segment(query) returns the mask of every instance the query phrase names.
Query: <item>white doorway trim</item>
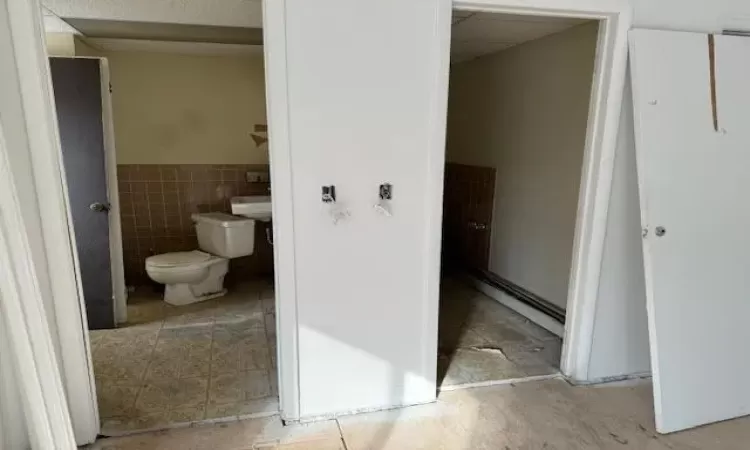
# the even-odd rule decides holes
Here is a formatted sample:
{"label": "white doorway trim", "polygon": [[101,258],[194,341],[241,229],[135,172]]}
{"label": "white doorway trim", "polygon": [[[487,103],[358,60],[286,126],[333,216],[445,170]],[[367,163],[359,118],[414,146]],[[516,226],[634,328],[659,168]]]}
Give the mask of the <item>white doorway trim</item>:
{"label": "white doorway trim", "polygon": [[[0,298],[1,324],[9,341],[13,364],[13,379],[18,390],[29,438],[32,448],[74,448],[74,438],[61,377],[59,372],[39,281],[37,277],[28,235],[20,205],[22,201],[18,195],[15,179],[18,175],[12,173],[9,154],[12,150],[6,142],[4,129],[7,124],[1,123],[0,128],[0,266],[4,268],[0,273]],[[16,418],[9,424],[16,427],[21,424]],[[6,432],[18,433],[17,429]]]}
{"label": "white doorway trim", "polygon": [[[628,45],[627,33],[631,25],[631,7],[626,0],[454,0],[453,4],[455,9],[515,14],[584,18],[600,21],[584,154],[567,303],[565,332],[561,362],[561,371],[569,379],[582,382],[588,380],[588,369],[592,345],[595,315],[614,164],[614,159],[626,70]],[[439,218],[442,207],[442,194],[431,199],[432,216]],[[439,238],[441,228],[439,222],[429,230]]]}
{"label": "white doorway trim", "polygon": [[125,283],[123,249],[117,168],[114,121],[112,106],[111,83],[109,63],[106,58],[98,58],[100,65],[101,94],[103,115],[102,119],[105,156],[105,164],[108,200],[110,205],[109,216],[109,222],[110,256],[115,322],[119,324],[127,321],[127,301],[128,291]]}
{"label": "white doorway trim", "polygon": [[[53,100],[39,0],[1,0],[7,6],[8,22],[0,24],[0,33],[10,33],[10,53],[1,55],[0,66],[4,67],[13,78],[2,78],[3,82],[16,83],[13,88],[19,95],[19,109],[13,112],[13,123],[25,127],[27,138],[25,147],[14,147],[10,153],[18,158],[22,155],[27,160],[12,167],[16,185],[23,180],[25,191],[23,225],[27,233],[33,232],[37,245],[25,259],[13,259],[14,268],[34,263],[39,287],[35,297],[25,297],[25,302],[41,302],[46,310],[46,321],[26,322],[26,331],[33,339],[40,340],[46,335],[51,335],[58,366],[40,373],[46,382],[61,378],[67,400],[65,421],[57,415],[55,427],[72,426],[77,444],[82,445],[94,441],[99,431],[99,421],[93,372],[90,366],[90,351],[77,257],[73,249],[72,222],[68,208],[67,189],[62,168],[62,157]],[[64,447],[65,439],[55,444]]]}
{"label": "white doorway trim", "polygon": [[[8,405],[4,405],[2,421],[3,444],[23,442],[28,433],[28,445],[33,448],[75,448],[73,430],[51,329],[56,330],[50,312],[53,308],[47,273],[46,249],[40,243],[43,233],[40,222],[31,148],[38,144],[45,130],[31,127],[27,115],[38,111],[28,111],[24,91],[40,77],[23,71],[22,66],[30,59],[45,60],[28,55],[19,55],[19,50],[29,48],[22,45],[37,40],[37,50],[43,52],[40,29],[33,24],[39,20],[39,7],[36,2],[23,0],[1,0],[0,5],[0,96],[2,100],[0,107],[0,268],[0,325],[4,329],[2,348],[8,351],[12,364],[3,371],[6,376],[12,371],[13,376],[3,380],[3,390],[14,389],[22,406],[15,405],[14,417],[7,417]],[[6,385],[12,378],[13,386]]]}
{"label": "white doorway trim", "polygon": [[266,74],[266,90],[270,172],[271,176],[274,249],[275,297],[277,329],[277,347],[279,404],[282,419],[289,421],[298,421],[300,416],[297,305],[294,220],[293,215],[293,178],[292,174],[287,84],[286,37],[285,0],[263,0],[264,61]]}

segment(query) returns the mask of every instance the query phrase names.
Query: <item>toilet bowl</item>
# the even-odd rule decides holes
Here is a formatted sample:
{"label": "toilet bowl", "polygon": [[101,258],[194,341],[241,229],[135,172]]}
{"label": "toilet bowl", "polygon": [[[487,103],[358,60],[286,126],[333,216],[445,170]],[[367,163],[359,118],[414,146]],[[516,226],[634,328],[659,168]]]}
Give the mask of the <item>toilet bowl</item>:
{"label": "toilet bowl", "polygon": [[229,259],[252,254],[254,249],[254,220],[222,213],[193,214],[200,250],[185,252],[173,252],[148,257],[145,262],[146,272],[152,280],[165,285],[164,301],[173,305],[184,305],[207,300],[224,295],[227,290],[222,286],[229,267]]}
{"label": "toilet bowl", "polygon": [[223,286],[224,277],[228,271],[228,259],[216,256],[200,251],[180,252],[169,253],[152,256],[146,259],[146,271],[151,279],[165,285],[164,301],[174,305],[183,305],[218,297],[227,293]]}

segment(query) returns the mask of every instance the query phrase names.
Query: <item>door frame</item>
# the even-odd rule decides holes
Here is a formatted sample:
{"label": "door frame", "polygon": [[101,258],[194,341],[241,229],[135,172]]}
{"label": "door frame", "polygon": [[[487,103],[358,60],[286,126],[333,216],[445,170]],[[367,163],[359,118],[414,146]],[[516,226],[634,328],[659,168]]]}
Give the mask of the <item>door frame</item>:
{"label": "door frame", "polygon": [[[100,430],[97,401],[80,275],[68,198],[49,70],[48,58],[42,25],[40,0],[1,0],[8,8],[8,29],[13,38],[10,42],[12,52],[0,56],[17,75],[23,112],[15,116],[30,129],[28,147],[20,151],[30,157],[27,179],[34,181],[33,192],[36,206],[33,224],[23,223],[26,229],[36,227],[43,241],[41,255],[35,255],[45,261],[41,275],[47,280],[49,289],[30,299],[30,304],[51,309],[53,314],[47,322],[26,323],[24,329],[30,336],[40,339],[51,335],[54,347],[49,353],[57,358],[59,371],[38,372],[40,380],[52,382],[56,379],[64,384],[63,405],[57,408],[51,399],[50,406],[39,410],[66,411],[46,424],[54,429],[64,430],[71,427],[78,445],[94,442]],[[276,277],[276,292],[278,335],[279,394],[282,417],[292,420],[298,419],[298,406],[296,362],[296,304],[292,310],[279,302],[280,292],[294,296],[293,233],[291,226],[291,174],[281,151],[270,167],[274,192],[274,234],[282,237],[274,247],[274,258],[276,266],[292,270],[278,270]],[[105,149],[107,153],[108,188],[117,187],[111,117],[104,117]],[[280,97],[284,102],[267,102],[272,110],[285,116],[286,84],[274,83],[266,91]],[[264,16],[270,21],[283,22],[283,9],[279,10],[275,2],[270,2],[271,7],[264,7]],[[12,262],[14,268],[34,263],[31,255],[19,255]],[[283,136],[283,122],[274,120],[275,128],[269,127],[269,135]],[[275,34],[264,31],[264,35],[279,39]],[[110,200],[119,203],[116,196],[110,194]],[[8,151],[3,147],[0,151],[0,158]],[[55,441],[58,445],[66,441],[61,437]],[[35,359],[49,356],[35,354]],[[283,334],[293,328],[293,334]],[[108,89],[103,98],[109,99]],[[284,395],[288,388],[292,395]]]}
{"label": "door frame", "polygon": [[104,140],[105,166],[107,185],[107,196],[110,207],[109,214],[109,228],[110,260],[114,305],[115,324],[127,322],[127,303],[128,293],[125,278],[124,267],[123,244],[117,172],[117,161],[111,87],[110,67],[107,58],[99,57],[100,69],[102,108],[103,114],[102,119]]}
{"label": "door frame", "polygon": [[[59,446],[68,443],[67,448],[75,444],[65,393],[48,323],[41,285],[33,259],[27,222],[20,207],[21,201],[17,177],[27,175],[12,170],[19,165],[13,163],[9,155],[12,150],[6,140],[7,124],[0,122],[0,266],[8,269],[0,272],[0,321],[10,345],[2,344],[9,350],[12,367],[2,375],[9,377],[14,386],[5,385],[4,389],[18,389],[20,402],[28,433],[28,440],[33,448],[64,448]],[[21,440],[19,427],[23,427],[20,415],[16,409],[14,417],[3,416],[0,425],[12,428],[0,435],[0,444],[4,442],[6,432],[16,444]]]}
{"label": "door frame", "polygon": [[282,419],[286,421],[297,421],[300,417],[297,300],[293,198],[293,182],[291,162],[287,60],[286,56],[286,0],[263,0],[263,29],[269,156],[270,175],[272,190],[272,209],[273,221],[276,325],[279,409]]}
{"label": "door frame", "polygon": [[[0,120],[0,133],[3,137],[0,147],[0,167],[8,176],[2,175],[0,194],[0,227],[2,246],[10,248],[3,258],[10,269],[0,279],[0,306],[7,321],[7,336],[18,365],[23,371],[16,379],[24,409],[28,434],[34,447],[67,448],[93,441],[99,430],[92,372],[88,362],[89,349],[81,300],[77,263],[70,238],[70,222],[61,168],[61,154],[52,101],[48,62],[43,34],[39,0],[0,0],[7,21],[0,21],[0,33],[10,38],[0,52],[0,66],[5,67],[18,94],[18,105]],[[20,128],[25,135],[11,150],[5,142],[10,133],[19,133]]]}
{"label": "door frame", "polygon": [[[594,73],[588,117],[574,238],[561,362],[561,370],[564,376],[573,381],[580,382],[588,381],[589,362],[592,349],[594,325],[615,158],[623,92],[626,76],[628,44],[627,33],[632,23],[630,3],[625,0],[453,0],[454,8],[462,10],[556,17],[570,17],[599,20],[599,25]],[[433,226],[429,229],[434,243],[440,243],[442,201],[442,170],[435,170],[441,175],[433,180],[433,190],[441,193],[431,199]],[[434,271],[439,272],[439,262],[432,266]]]}

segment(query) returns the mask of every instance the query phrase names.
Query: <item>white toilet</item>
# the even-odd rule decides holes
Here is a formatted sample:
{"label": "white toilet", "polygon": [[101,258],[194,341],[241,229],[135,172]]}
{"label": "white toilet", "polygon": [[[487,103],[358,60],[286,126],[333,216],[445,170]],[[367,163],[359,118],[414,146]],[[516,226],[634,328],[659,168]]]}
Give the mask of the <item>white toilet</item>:
{"label": "white toilet", "polygon": [[251,255],[254,249],[254,234],[255,220],[222,213],[192,214],[200,250],[188,252],[175,252],[156,255],[147,258],[145,263],[147,273],[152,280],[166,285],[164,297],[165,302],[175,305],[184,305],[206,300],[224,295],[226,291],[223,286],[224,278],[228,271],[229,259]]}

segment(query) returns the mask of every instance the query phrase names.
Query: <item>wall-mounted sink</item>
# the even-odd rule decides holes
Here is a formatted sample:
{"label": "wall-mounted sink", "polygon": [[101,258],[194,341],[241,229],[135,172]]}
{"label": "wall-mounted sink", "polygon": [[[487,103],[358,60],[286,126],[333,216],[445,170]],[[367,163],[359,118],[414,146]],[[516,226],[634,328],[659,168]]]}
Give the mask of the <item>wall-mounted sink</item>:
{"label": "wall-mounted sink", "polygon": [[270,221],[272,216],[271,197],[269,196],[240,196],[231,198],[231,206],[232,214],[246,217],[261,221]]}

